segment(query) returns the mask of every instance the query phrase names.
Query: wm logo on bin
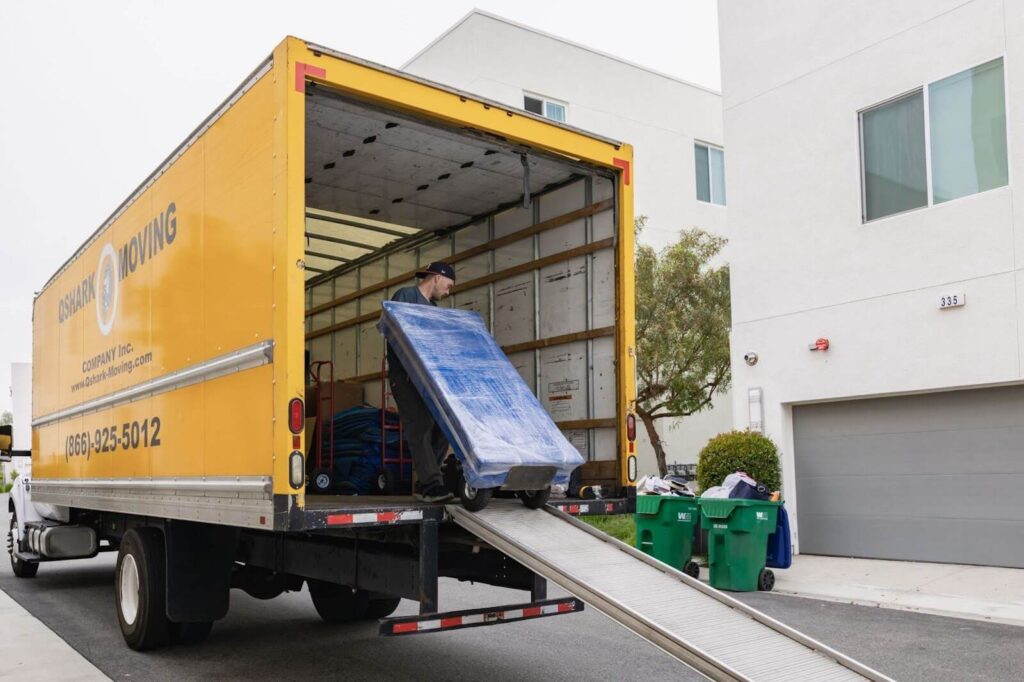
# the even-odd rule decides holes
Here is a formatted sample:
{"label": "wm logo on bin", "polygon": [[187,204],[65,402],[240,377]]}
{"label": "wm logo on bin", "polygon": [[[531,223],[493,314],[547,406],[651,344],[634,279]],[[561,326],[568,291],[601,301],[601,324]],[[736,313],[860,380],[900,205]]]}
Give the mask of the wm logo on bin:
{"label": "wm logo on bin", "polygon": [[679,522],[688,522],[692,520],[692,512],[678,512],[677,517]]}
{"label": "wm logo on bin", "polygon": [[767,512],[763,511],[759,511],[755,512],[756,521],[768,521],[768,516]]}

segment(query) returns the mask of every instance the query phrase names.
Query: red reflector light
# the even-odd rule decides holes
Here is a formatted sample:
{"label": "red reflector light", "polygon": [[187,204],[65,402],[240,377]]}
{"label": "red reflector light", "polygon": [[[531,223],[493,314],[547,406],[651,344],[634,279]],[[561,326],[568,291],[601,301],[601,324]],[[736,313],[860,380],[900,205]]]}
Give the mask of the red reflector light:
{"label": "red reflector light", "polygon": [[293,398],[289,404],[289,427],[292,432],[297,434],[302,432],[304,425],[304,408],[303,401],[298,398]]}
{"label": "red reflector light", "polygon": [[628,414],[627,417],[627,437],[629,441],[634,441],[636,437],[636,419],[634,414]]}

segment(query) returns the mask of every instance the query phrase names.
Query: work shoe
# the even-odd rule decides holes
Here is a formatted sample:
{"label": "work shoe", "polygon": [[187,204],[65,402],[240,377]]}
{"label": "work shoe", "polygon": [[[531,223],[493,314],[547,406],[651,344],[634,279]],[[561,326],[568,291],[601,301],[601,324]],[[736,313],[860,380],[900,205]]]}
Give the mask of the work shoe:
{"label": "work shoe", "polygon": [[436,483],[423,490],[418,491],[414,493],[415,498],[421,501],[429,503],[447,502],[452,500],[456,496],[440,484]]}

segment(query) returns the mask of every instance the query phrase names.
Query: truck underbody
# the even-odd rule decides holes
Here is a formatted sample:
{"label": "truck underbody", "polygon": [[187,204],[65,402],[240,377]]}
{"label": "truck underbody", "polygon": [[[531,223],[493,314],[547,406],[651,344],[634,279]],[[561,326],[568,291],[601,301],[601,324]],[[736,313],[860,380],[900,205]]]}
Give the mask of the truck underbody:
{"label": "truck underbody", "polygon": [[[300,591],[305,583],[319,615],[331,623],[380,619],[380,635],[402,635],[496,624],[582,611],[583,603],[573,598],[548,600],[546,580],[450,521],[443,505],[418,504],[407,496],[367,498],[347,496],[319,496],[291,519],[297,529],[286,533],[86,509],[41,509],[62,521],[41,517],[30,507],[30,480],[20,478],[10,501],[12,524],[8,538],[12,567],[18,577],[32,577],[46,562],[94,556],[100,552],[119,551],[115,589],[122,631],[128,644],[135,649],[152,649],[178,641],[195,643],[208,636],[213,622],[227,615],[230,589],[240,589],[259,599],[271,599],[287,591]],[[485,606],[475,610],[444,613],[438,601],[438,579],[443,577],[521,590],[529,595],[523,604]],[[420,617],[389,618],[403,598],[418,601]],[[67,535],[60,541],[32,542],[29,537],[58,529]]]}

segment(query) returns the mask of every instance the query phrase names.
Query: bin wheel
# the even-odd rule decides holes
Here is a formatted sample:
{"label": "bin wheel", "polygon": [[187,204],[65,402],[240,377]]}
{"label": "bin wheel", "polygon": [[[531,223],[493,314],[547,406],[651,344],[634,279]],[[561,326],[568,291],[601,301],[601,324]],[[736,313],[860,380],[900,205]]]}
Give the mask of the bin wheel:
{"label": "bin wheel", "polygon": [[324,494],[329,493],[332,486],[332,478],[329,472],[325,469],[316,469],[313,474],[310,481],[310,485],[313,493]]}
{"label": "bin wheel", "polygon": [[700,568],[698,564],[693,561],[688,561],[683,570],[684,573],[695,579],[699,579],[700,572]]}
{"label": "bin wheel", "polygon": [[369,602],[368,595],[361,590],[357,591],[348,586],[311,579],[306,581],[316,611],[325,622],[334,624],[348,622],[363,618],[367,612]]}
{"label": "bin wheel", "polygon": [[774,572],[769,569],[765,568],[760,571],[758,578],[758,589],[761,591],[770,591],[773,589],[775,582]]}
{"label": "bin wheel", "polygon": [[518,495],[526,507],[532,509],[539,509],[545,506],[550,498],[551,491],[550,486],[541,490],[522,491],[518,491]]}
{"label": "bin wheel", "polygon": [[130,529],[121,540],[115,574],[115,598],[119,623],[124,639],[130,648],[137,651],[159,648],[168,642],[170,635],[170,625],[166,613],[165,547],[162,532],[152,527]]}
{"label": "bin wheel", "polygon": [[14,553],[17,544],[16,535],[17,520],[16,513],[12,508],[10,515],[10,522],[8,540],[8,544],[12,571],[17,578],[32,578],[36,576],[39,566],[39,562],[25,561],[16,557]]}
{"label": "bin wheel", "polygon": [[462,503],[463,507],[470,511],[476,512],[485,508],[489,502],[494,492],[494,488],[474,488],[467,483],[464,477],[460,477],[460,483],[458,493]]}

